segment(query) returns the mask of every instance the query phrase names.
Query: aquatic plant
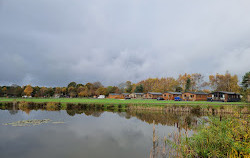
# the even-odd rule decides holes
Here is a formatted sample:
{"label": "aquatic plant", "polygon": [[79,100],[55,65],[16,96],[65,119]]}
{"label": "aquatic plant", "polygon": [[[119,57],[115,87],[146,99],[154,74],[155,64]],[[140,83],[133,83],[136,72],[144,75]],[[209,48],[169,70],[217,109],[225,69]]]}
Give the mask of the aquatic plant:
{"label": "aquatic plant", "polygon": [[4,125],[18,126],[22,127],[23,126],[31,126],[38,125],[46,123],[48,123],[52,120],[48,119],[45,119],[41,120],[33,119],[35,120],[25,120],[9,123],[5,123]]}

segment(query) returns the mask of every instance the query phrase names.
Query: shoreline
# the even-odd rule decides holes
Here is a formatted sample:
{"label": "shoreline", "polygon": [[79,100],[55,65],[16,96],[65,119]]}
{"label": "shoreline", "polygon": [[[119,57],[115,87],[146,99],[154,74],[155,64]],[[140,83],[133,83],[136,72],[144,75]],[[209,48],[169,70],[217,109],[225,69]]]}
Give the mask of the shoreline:
{"label": "shoreline", "polygon": [[189,102],[185,104],[179,102],[177,103],[127,103],[97,102],[98,103],[92,102],[60,102],[44,100],[45,101],[35,101],[31,99],[20,100],[6,101],[1,101],[1,98],[0,101],[0,107],[5,108],[7,108],[14,105],[20,109],[24,108],[37,109],[37,108],[46,109],[50,108],[51,110],[56,109],[69,109],[67,108],[84,109],[88,108],[93,109],[104,109],[102,110],[108,109],[119,110],[117,109],[132,110],[142,110],[155,111],[176,112],[199,113],[203,113],[218,114],[222,113],[233,114],[237,112],[239,113],[246,114],[250,114],[250,106],[247,104],[209,104],[210,102],[209,101],[206,105],[204,102],[201,104],[197,103],[195,104],[191,104],[194,102]]}

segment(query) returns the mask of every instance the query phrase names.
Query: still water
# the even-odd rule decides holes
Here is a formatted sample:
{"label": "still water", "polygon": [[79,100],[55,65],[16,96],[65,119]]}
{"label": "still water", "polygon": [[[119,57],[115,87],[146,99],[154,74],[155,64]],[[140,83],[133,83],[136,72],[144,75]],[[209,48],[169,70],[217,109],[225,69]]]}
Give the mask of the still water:
{"label": "still water", "polygon": [[[145,158],[150,157],[153,145],[152,139],[153,135],[153,120],[156,124],[155,127],[158,138],[162,138],[174,132],[186,130],[192,132],[189,126],[195,125],[200,116],[197,116],[189,114],[179,114],[156,112],[144,112],[140,111],[120,112],[94,111],[87,111],[75,112],[63,110],[57,111],[35,110],[24,111],[18,110],[0,110],[0,158],[33,158],[56,157],[65,158],[67,157],[82,158]],[[49,119],[51,120],[47,123],[31,126],[22,126],[18,127],[4,124],[24,120],[31,120],[35,119]],[[62,122],[60,123],[52,123],[54,122]]]}

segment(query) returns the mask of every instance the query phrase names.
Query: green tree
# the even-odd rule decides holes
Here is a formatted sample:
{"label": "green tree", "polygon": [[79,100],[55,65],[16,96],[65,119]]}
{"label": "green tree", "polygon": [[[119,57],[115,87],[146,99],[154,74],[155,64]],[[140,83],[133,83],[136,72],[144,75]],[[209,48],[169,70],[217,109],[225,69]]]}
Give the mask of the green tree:
{"label": "green tree", "polygon": [[248,72],[243,76],[242,80],[242,84],[241,82],[242,89],[241,93],[243,97],[243,100],[246,101],[250,102],[250,72]]}
{"label": "green tree", "polygon": [[250,88],[250,72],[248,72],[243,76],[242,81],[242,83],[241,84],[243,89],[245,90]]}
{"label": "green tree", "polygon": [[132,89],[132,85],[131,81],[127,81],[126,84],[126,88],[125,90],[127,93],[131,93]]}
{"label": "green tree", "polygon": [[76,82],[72,82],[68,84],[68,89],[70,87],[74,87],[74,89],[77,85],[77,83]]}
{"label": "green tree", "polygon": [[39,88],[39,86],[35,86],[34,88],[33,86],[33,93],[35,97],[39,97],[40,86]]}
{"label": "green tree", "polygon": [[175,91],[178,92],[182,92],[183,91],[182,87],[178,86],[177,86]]}
{"label": "green tree", "polygon": [[48,88],[47,92],[47,96],[52,97],[55,93],[54,89],[50,87],[51,88]]}
{"label": "green tree", "polygon": [[136,87],[134,92],[137,93],[143,93],[143,91],[144,89],[142,84],[141,84],[137,86]]}
{"label": "green tree", "polygon": [[189,77],[186,82],[185,88],[185,92],[190,91],[191,83],[191,79]]}
{"label": "green tree", "polygon": [[76,88],[82,87],[80,86],[84,87],[84,85],[82,84],[78,84],[77,83]]}
{"label": "green tree", "polygon": [[0,85],[0,97],[2,97],[3,93],[2,91],[2,87]]}

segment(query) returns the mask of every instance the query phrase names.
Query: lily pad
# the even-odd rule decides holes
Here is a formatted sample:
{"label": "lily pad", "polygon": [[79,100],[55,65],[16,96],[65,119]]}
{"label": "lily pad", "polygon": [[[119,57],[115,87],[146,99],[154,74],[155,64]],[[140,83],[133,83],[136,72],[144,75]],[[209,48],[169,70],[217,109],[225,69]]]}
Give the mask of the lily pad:
{"label": "lily pad", "polygon": [[5,125],[18,126],[22,127],[23,126],[33,126],[43,124],[48,123],[52,120],[48,119],[45,119],[41,120],[33,119],[35,120],[25,120],[9,123],[2,124]]}

